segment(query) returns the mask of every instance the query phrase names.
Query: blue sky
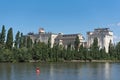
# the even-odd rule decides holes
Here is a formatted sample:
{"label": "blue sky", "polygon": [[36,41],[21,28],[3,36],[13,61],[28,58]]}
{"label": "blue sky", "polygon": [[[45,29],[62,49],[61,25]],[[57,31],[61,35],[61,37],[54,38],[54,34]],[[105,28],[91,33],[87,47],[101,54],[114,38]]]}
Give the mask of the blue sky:
{"label": "blue sky", "polygon": [[[120,0],[0,0],[0,26],[5,25],[7,31],[11,26],[13,28],[14,34],[15,35],[18,30],[26,34],[29,32],[32,32],[37,33],[39,28],[42,27],[48,32],[58,33],[61,32],[65,34],[74,33],[80,33],[84,35],[86,38],[86,32],[89,31],[93,31],[95,27],[96,28],[102,28],[106,27],[111,29],[114,33],[114,41],[119,41],[120,39],[120,32],[119,34],[120,28]],[[1,31],[1,27],[0,29]]]}

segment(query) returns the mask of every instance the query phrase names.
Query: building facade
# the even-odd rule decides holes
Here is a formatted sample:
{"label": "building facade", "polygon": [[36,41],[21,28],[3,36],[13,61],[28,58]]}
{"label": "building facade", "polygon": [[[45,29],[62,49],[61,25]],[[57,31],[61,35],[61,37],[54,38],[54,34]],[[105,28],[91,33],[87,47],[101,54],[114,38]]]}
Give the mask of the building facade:
{"label": "building facade", "polygon": [[80,41],[80,45],[84,43],[84,37],[80,34],[65,34],[59,33],[55,40],[56,45],[57,44],[62,45],[65,47],[67,47],[70,43],[71,47],[74,47],[75,40],[78,35]]}
{"label": "building facade", "polygon": [[105,49],[105,51],[108,53],[109,46],[110,40],[113,44],[113,32],[109,30],[111,29],[108,28],[97,28],[96,30],[95,28],[93,32],[87,32],[87,47],[88,47],[92,46],[90,45],[93,44],[94,38],[97,38],[98,40],[98,45],[100,49],[106,48]]}
{"label": "building facade", "polygon": [[74,43],[77,36],[78,36],[80,41],[80,45],[83,44],[84,46],[83,42],[84,44],[84,40],[85,38],[80,34],[64,34],[60,33],[58,34],[50,33],[46,33],[44,29],[42,27],[41,29],[40,27],[39,32],[38,34],[30,33],[26,36],[29,36],[31,38],[33,43],[36,41],[36,42],[40,42],[38,41],[43,42],[46,44],[48,44],[48,41],[50,37],[51,43],[51,48],[52,48],[54,44],[64,45],[62,46],[67,47],[70,43],[72,48],[73,46],[74,48]]}
{"label": "building facade", "polygon": [[57,36],[57,34],[52,33],[48,32],[47,34],[43,28],[41,28],[40,27],[39,32],[38,34],[28,34],[28,35],[32,40],[33,44],[35,41],[40,42],[38,41],[43,42],[46,44],[48,44],[48,41],[50,37],[51,47],[53,47],[55,41],[54,41]]}

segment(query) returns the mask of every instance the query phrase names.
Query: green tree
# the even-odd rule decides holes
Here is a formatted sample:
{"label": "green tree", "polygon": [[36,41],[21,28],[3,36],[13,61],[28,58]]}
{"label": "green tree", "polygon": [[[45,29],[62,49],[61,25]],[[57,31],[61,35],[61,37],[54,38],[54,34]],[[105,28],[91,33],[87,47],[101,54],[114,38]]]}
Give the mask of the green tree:
{"label": "green tree", "polygon": [[0,36],[0,43],[3,47],[5,42],[5,37],[6,33],[5,26],[3,24],[2,29]]}
{"label": "green tree", "polygon": [[68,44],[66,52],[66,60],[72,60],[74,55],[73,55],[72,51],[71,47],[72,48],[71,42],[70,44]]}
{"label": "green tree", "polygon": [[27,48],[31,48],[32,46],[32,40],[28,35],[27,40]]}
{"label": "green tree", "polygon": [[20,48],[24,47],[25,43],[24,42],[24,37],[22,32],[20,35],[20,41],[19,48]]}
{"label": "green tree", "polygon": [[0,61],[5,62],[12,62],[13,60],[13,54],[11,50],[7,49],[3,49],[1,50],[0,51],[1,55],[0,56]]}
{"label": "green tree", "polygon": [[57,63],[58,59],[59,49],[59,44],[54,44],[53,49],[52,47],[53,56],[52,54],[53,60],[54,61],[56,61]]}
{"label": "green tree", "polygon": [[93,43],[91,47],[91,52],[93,59],[98,59],[99,55],[99,51],[98,42],[97,36],[96,39],[95,37]]}
{"label": "green tree", "polygon": [[41,47],[41,43],[39,41],[37,44],[36,43],[32,49],[32,59],[36,61],[37,60],[41,60],[42,59],[42,55],[41,51],[42,51]]}
{"label": "green tree", "polygon": [[48,56],[51,61],[52,56],[52,52],[51,45],[51,37],[49,37],[48,42],[47,46],[48,44],[47,52],[48,50]]}
{"label": "green tree", "polygon": [[120,42],[118,42],[115,48],[115,52],[116,52],[114,55],[115,58],[120,60]]}
{"label": "green tree", "polygon": [[82,60],[86,58],[85,57],[84,54],[87,54],[85,53],[84,52],[84,48],[83,45],[81,45],[79,49],[79,52],[77,56],[75,57],[79,57],[77,58]]}
{"label": "green tree", "polygon": [[29,53],[27,48],[23,47],[24,48],[18,48],[14,49],[13,53],[14,51],[14,62],[24,62],[30,60],[30,55],[32,54]]}
{"label": "green tree", "polygon": [[18,48],[19,48],[20,44],[20,32],[18,31],[15,37],[15,47]]}
{"label": "green tree", "polygon": [[79,37],[80,36],[76,36],[74,44],[75,50],[78,51],[80,42]]}
{"label": "green tree", "polygon": [[6,48],[8,49],[12,49],[13,45],[13,31],[11,27],[8,31],[6,43]]}
{"label": "green tree", "polygon": [[42,59],[43,61],[47,61],[49,55],[48,54],[48,48],[46,44],[45,43],[41,43],[41,47],[42,51],[41,50],[42,55]]}
{"label": "green tree", "polygon": [[51,37],[49,37],[48,42],[48,48],[51,48]]}
{"label": "green tree", "polygon": [[109,55],[106,53],[105,48],[105,47],[102,49],[100,49],[100,53],[99,56],[100,54],[100,59],[109,59]]}
{"label": "green tree", "polygon": [[94,37],[93,46],[92,44],[93,49],[98,50],[99,49],[98,45],[98,41],[97,36],[95,39]]}
{"label": "green tree", "polygon": [[111,58],[113,58],[113,57],[115,53],[115,49],[110,39],[109,48],[109,52],[108,52]]}

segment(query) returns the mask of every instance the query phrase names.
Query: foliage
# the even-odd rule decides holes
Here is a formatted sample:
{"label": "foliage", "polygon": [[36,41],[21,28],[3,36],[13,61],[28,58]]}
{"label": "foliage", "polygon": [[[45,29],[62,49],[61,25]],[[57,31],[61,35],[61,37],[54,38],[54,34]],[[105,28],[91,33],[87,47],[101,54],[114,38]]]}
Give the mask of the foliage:
{"label": "foliage", "polygon": [[113,58],[113,56],[114,58],[116,54],[115,53],[115,48],[110,39],[109,48],[109,55],[111,58],[112,60]]}
{"label": "foliage", "polygon": [[75,49],[77,52],[78,50],[80,42],[79,37],[80,36],[77,36],[74,43]]}
{"label": "foliage", "polygon": [[5,27],[3,24],[2,29],[2,30],[0,34],[0,48],[3,48],[4,46],[5,41],[5,37],[6,33],[4,32],[6,32]]}
{"label": "foliage", "polygon": [[11,27],[8,31],[6,43],[6,49],[12,49],[13,45],[13,32]]}
{"label": "foliage", "polygon": [[19,48],[20,44],[20,32],[18,31],[15,37],[15,47],[18,48]]}
{"label": "foliage", "polygon": [[100,57],[99,53],[100,54],[98,45],[98,41],[97,36],[96,39],[95,37],[92,45],[90,49],[91,53],[91,55],[93,58],[94,59],[99,59],[99,55]]}
{"label": "foliage", "polygon": [[27,37],[27,48],[31,48],[32,46],[32,39],[29,37]]}

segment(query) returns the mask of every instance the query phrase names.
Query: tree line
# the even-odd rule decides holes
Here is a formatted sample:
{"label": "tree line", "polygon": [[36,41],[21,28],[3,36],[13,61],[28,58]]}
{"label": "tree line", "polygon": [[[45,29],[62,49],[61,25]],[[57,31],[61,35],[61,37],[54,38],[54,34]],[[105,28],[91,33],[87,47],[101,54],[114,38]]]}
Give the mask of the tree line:
{"label": "tree line", "polygon": [[39,41],[39,42],[36,41],[33,43],[29,36],[27,37],[23,35],[24,34],[19,31],[18,31],[15,37],[15,41],[13,38],[13,30],[11,27],[8,31],[6,36],[6,30],[4,24],[0,33],[0,62],[18,62],[35,61],[50,61],[55,62],[69,60],[67,61],[74,60],[107,60],[120,60],[120,42],[119,42],[115,45],[112,44],[110,40],[109,47],[109,51],[107,54],[105,51],[105,47],[104,49],[100,49],[98,45],[98,41],[96,37],[93,42],[93,43],[90,48],[87,48],[82,45],[79,46],[80,42],[78,37],[76,37],[76,39],[74,43],[74,48],[70,46],[72,45],[70,43],[67,47],[67,48],[58,44],[54,44],[53,48],[51,48],[50,37],[47,44],[44,43]]}

